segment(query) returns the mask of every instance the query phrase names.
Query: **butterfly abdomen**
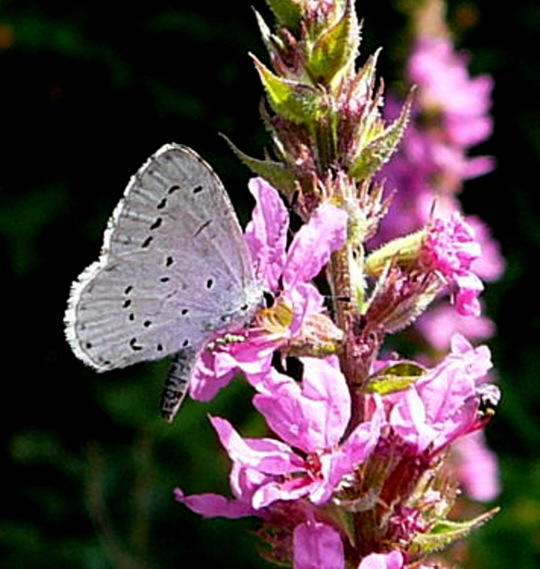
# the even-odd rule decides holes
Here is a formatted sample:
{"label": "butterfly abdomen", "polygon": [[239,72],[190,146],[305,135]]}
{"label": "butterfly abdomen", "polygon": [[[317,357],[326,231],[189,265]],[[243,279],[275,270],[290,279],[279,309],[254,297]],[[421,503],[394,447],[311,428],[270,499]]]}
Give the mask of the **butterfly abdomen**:
{"label": "butterfly abdomen", "polygon": [[189,382],[196,360],[196,354],[194,348],[188,348],[178,351],[174,356],[170,367],[162,390],[161,403],[161,413],[165,420],[172,422],[187,392],[189,386]]}

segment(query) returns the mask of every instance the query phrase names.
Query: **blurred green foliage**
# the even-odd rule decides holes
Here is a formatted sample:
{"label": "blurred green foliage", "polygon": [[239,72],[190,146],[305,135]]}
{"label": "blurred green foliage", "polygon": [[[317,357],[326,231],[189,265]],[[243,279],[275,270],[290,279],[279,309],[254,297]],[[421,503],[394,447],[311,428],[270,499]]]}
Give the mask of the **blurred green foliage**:
{"label": "blurred green foliage", "polygon": [[[249,154],[261,156],[266,137],[257,115],[261,89],[246,52],[266,58],[248,1],[207,5],[200,2],[155,0],[150,5],[121,1],[35,3],[19,0],[0,2],[0,257],[3,265],[4,389],[2,421],[4,494],[0,530],[1,565],[6,568],[135,569],[179,567],[194,561],[200,566],[247,568],[266,566],[257,555],[252,521],[203,520],[172,501],[172,489],[179,484],[188,492],[226,492],[227,462],[205,417],[208,412],[232,418],[243,433],[262,433],[263,426],[250,412],[248,390],[238,381],[208,405],[188,402],[173,426],[162,424],[157,411],[160,387],[167,363],[147,364],[98,376],[75,359],[63,339],[62,319],[71,280],[97,256],[104,224],[132,172],[161,144],[174,140],[194,147],[212,163],[225,182],[244,221],[253,205],[246,191],[247,173],[216,133],[223,132]],[[499,334],[491,343],[504,396],[499,413],[486,433],[501,459],[504,492],[498,501],[503,511],[472,538],[467,568],[537,569],[540,555],[540,429],[538,424],[540,389],[538,380],[540,316],[534,263],[540,259],[539,200],[536,170],[540,155],[539,63],[535,46],[540,26],[540,6],[532,0],[520,0],[497,10],[489,1],[451,1],[451,14],[461,41],[474,54],[472,69],[495,75],[495,136],[479,150],[498,156],[498,171],[468,184],[464,197],[466,209],[485,218],[502,244],[509,266],[505,279],[487,292],[489,311],[498,324]],[[364,56],[383,44],[382,74],[395,80],[404,51],[403,14],[388,3],[360,2],[358,11],[365,20]],[[266,14],[262,0],[255,7]]]}

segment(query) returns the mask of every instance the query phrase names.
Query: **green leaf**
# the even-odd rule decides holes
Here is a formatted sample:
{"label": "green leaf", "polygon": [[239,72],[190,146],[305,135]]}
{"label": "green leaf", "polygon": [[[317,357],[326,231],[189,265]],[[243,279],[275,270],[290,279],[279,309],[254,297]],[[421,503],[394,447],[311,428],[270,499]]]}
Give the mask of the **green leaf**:
{"label": "green leaf", "polygon": [[308,71],[315,81],[329,83],[339,71],[346,69],[349,64],[353,62],[356,57],[360,43],[360,28],[357,18],[353,0],[348,0],[342,17],[332,26],[320,35],[313,45],[307,64]]}
{"label": "green leaf", "polygon": [[373,376],[368,382],[365,390],[369,393],[377,393],[384,395],[404,390],[412,385],[426,372],[425,368],[414,362],[399,362],[385,368]]}
{"label": "green leaf", "polygon": [[387,263],[392,261],[396,262],[402,266],[406,266],[416,262],[418,258],[423,241],[427,232],[423,229],[418,231],[392,240],[386,243],[371,253],[367,258],[365,264],[365,270],[369,276],[378,276],[383,270]]}
{"label": "green leaf", "polygon": [[364,179],[372,176],[385,163],[389,160],[398,147],[401,140],[406,129],[410,114],[413,99],[411,92],[404,105],[399,117],[391,124],[379,135],[362,148],[357,156],[353,161],[349,169],[349,174],[353,177],[359,179]]}
{"label": "green leaf", "polygon": [[270,29],[262,17],[257,11],[258,10],[253,9],[261,35],[264,44],[270,56],[272,56],[276,51],[273,43],[277,38],[272,34]]}
{"label": "green leaf", "polygon": [[292,122],[299,124],[309,124],[317,121],[321,114],[323,107],[322,93],[315,88],[307,84],[279,77],[273,73],[254,56],[252,56],[270,104],[275,113]]}
{"label": "green leaf", "polygon": [[415,362],[405,361],[390,365],[381,371],[386,375],[392,375],[398,377],[415,377],[417,378],[421,376],[426,372],[426,368]]}
{"label": "green leaf", "polygon": [[419,534],[414,538],[411,546],[410,553],[414,555],[423,555],[438,551],[446,547],[455,541],[467,537],[473,531],[494,517],[501,508],[495,508],[475,518],[464,522],[458,522],[447,520],[438,521],[431,529],[428,533]]}
{"label": "green leaf", "polygon": [[302,6],[300,0],[266,0],[268,5],[274,14],[278,23],[292,30],[298,29],[302,14]]}
{"label": "green leaf", "polygon": [[292,169],[281,163],[269,160],[262,160],[251,157],[237,148],[226,136],[222,135],[225,139],[237,157],[249,168],[256,174],[267,180],[271,185],[280,190],[287,196],[291,196],[295,189],[295,185],[296,177]]}

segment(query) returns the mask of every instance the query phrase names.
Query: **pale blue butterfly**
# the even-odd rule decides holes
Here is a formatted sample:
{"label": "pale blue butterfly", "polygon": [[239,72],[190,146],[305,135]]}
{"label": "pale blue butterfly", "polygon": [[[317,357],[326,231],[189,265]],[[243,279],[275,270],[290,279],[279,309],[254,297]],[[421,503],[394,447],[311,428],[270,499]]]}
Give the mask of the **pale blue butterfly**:
{"label": "pale blue butterfly", "polygon": [[198,354],[217,332],[233,331],[247,324],[263,301],[263,287],[255,278],[252,262],[239,223],[223,185],[210,166],[191,149],[175,144],[167,144],[158,150],[131,179],[108,224],[99,260],[90,265],[73,284],[65,317],[66,336],[76,356],[100,372],[127,366],[140,361],[158,359],[171,354],[176,354],[162,394],[162,414],[169,421],[173,419],[187,390]]}

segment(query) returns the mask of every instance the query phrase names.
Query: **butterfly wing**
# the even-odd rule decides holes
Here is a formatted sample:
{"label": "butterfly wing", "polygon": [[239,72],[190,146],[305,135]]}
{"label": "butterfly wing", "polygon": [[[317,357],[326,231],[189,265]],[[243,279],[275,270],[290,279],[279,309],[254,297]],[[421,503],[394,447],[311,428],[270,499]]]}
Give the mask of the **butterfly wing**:
{"label": "butterfly wing", "polygon": [[261,288],[255,281],[250,257],[236,216],[221,182],[211,168],[192,149],[168,143],[151,157],[131,179],[109,222],[99,260],[88,267],[73,285],[66,313],[66,335],[75,354],[86,363],[101,371],[123,367],[144,360],[158,359],[181,350],[196,354],[216,331],[245,323],[250,319],[262,296]]}

